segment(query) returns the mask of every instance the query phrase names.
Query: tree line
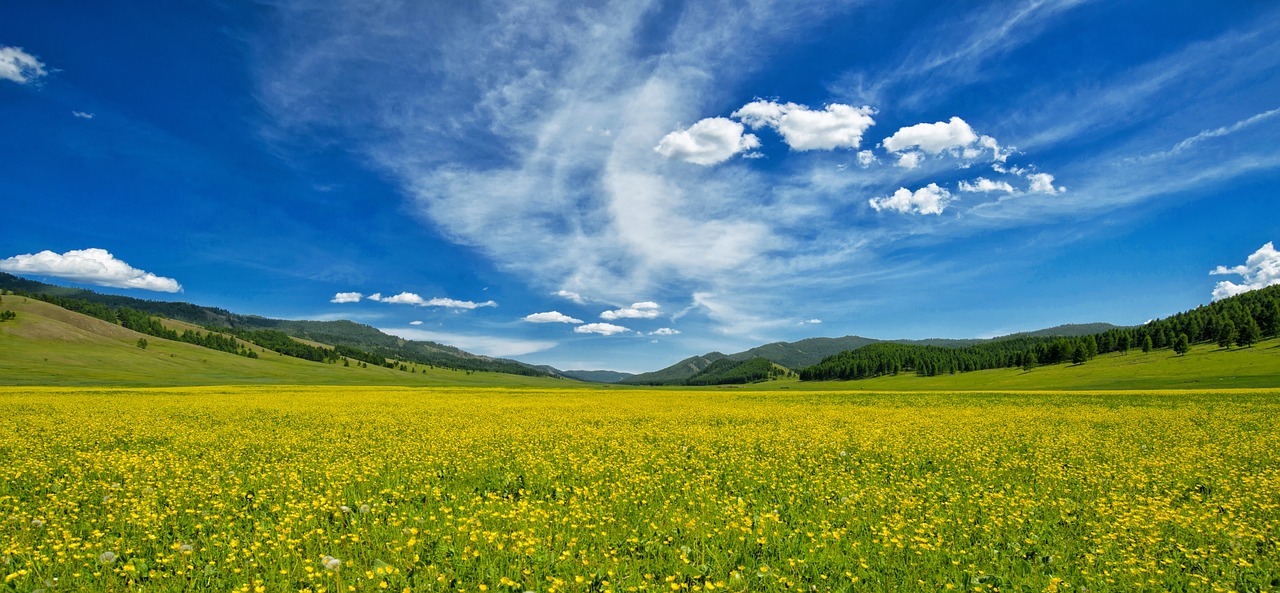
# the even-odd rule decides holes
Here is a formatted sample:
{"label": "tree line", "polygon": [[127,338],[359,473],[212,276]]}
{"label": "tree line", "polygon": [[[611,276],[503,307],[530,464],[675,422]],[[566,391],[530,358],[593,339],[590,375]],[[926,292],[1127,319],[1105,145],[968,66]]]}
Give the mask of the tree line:
{"label": "tree line", "polygon": [[999,368],[1022,368],[1028,370],[1040,365],[1066,363],[1083,364],[1098,355],[1140,348],[1145,352],[1169,347],[1177,354],[1185,354],[1194,343],[1215,343],[1221,347],[1248,347],[1262,338],[1280,336],[1280,284],[1241,294],[1162,319],[1155,319],[1139,327],[1119,328],[1080,337],[1023,337],[1000,340],[959,348],[887,343],[876,343],[855,350],[838,353],[799,371],[800,380],[851,380],[910,372],[922,376],[930,376]]}

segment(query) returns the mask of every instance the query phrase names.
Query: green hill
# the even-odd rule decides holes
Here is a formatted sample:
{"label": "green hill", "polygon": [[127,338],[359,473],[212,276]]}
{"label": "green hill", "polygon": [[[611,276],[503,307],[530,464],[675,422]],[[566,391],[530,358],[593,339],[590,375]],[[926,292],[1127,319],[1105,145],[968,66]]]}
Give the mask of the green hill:
{"label": "green hill", "polygon": [[1194,345],[1186,355],[1178,356],[1169,347],[1145,353],[1140,350],[1100,355],[1084,364],[1063,363],[1036,367],[1027,372],[1017,367],[928,376],[904,373],[850,381],[806,381],[790,380],[769,382],[748,387],[755,389],[905,391],[972,391],[1178,389],[1217,388],[1280,388],[1280,339],[1273,338],[1259,342],[1248,348],[1222,348],[1214,344]]}
{"label": "green hill", "polygon": [[[16,317],[0,324],[0,385],[101,385],[156,386],[239,384],[486,386],[572,387],[585,384],[570,380],[408,365],[412,372],[371,365],[366,367],[308,361],[253,346],[257,359],[142,334],[123,327],[31,298],[7,295],[0,297],[0,309],[15,311]],[[193,328],[180,322],[164,322],[177,330]],[[139,338],[147,341],[146,349],[138,348]]]}
{"label": "green hill", "polygon": [[116,295],[102,294],[89,290],[52,285],[26,279],[0,272],[0,290],[83,301],[115,310],[125,307],[160,317],[185,322],[202,327],[218,327],[249,332],[263,330],[278,331],[293,337],[336,346],[345,346],[365,351],[384,358],[461,370],[486,371],[535,376],[552,376],[548,372],[517,361],[477,355],[451,346],[427,341],[407,340],[386,334],[371,326],[343,320],[335,321],[282,320],[234,313],[223,309],[182,302],[155,301]]}

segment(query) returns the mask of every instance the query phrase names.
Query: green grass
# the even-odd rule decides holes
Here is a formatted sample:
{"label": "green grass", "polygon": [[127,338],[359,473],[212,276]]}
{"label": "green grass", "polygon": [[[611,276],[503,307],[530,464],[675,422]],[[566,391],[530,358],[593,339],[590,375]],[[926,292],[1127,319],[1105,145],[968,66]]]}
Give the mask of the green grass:
{"label": "green grass", "polygon": [[911,373],[853,381],[803,382],[793,380],[775,381],[742,387],[758,389],[872,390],[881,391],[1084,390],[1206,389],[1229,388],[1280,388],[1280,339],[1270,339],[1246,348],[1225,349],[1209,344],[1196,345],[1186,356],[1178,356],[1169,349],[1156,350],[1149,353],[1133,350],[1126,354],[1105,354],[1083,364],[1060,364],[1037,367],[1028,372],[1018,369],[999,369],[922,378]]}
{"label": "green grass", "polygon": [[[377,367],[364,368],[312,362],[258,349],[259,360],[145,335],[33,299],[5,295],[0,308],[18,312],[18,318],[0,325],[0,385],[119,386],[180,386],[246,384],[456,386],[546,387],[570,387],[583,385],[575,381],[495,373],[458,371],[417,366],[421,372],[413,373]],[[137,347],[138,338],[146,338],[149,346],[144,350]]]}

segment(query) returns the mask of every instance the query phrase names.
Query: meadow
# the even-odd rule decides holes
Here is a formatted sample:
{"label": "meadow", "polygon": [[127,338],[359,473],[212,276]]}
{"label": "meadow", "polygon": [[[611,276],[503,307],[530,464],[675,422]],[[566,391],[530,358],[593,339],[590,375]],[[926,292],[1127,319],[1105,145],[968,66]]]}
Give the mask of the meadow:
{"label": "meadow", "polygon": [[1280,591],[1280,390],[991,393],[847,393],[274,386],[182,389],[0,387],[0,590],[16,591],[822,591]]}

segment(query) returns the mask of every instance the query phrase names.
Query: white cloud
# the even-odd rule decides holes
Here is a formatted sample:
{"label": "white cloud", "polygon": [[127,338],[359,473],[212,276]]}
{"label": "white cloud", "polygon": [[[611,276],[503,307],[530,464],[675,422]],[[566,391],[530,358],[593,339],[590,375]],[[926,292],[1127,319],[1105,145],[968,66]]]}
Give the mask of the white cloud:
{"label": "white cloud", "polygon": [[859,148],[863,133],[874,123],[875,110],[869,106],[857,107],[838,103],[828,104],[822,111],[814,111],[805,106],[792,103],[781,104],[772,101],[758,100],[744,106],[731,115],[755,129],[768,125],[776,130],[791,149],[798,151],[821,150],[832,150],[838,148]]}
{"label": "white cloud", "polygon": [[1216,284],[1212,297],[1214,301],[1273,285],[1280,284],[1280,253],[1275,248],[1273,242],[1268,242],[1248,257],[1245,264],[1232,267],[1219,266],[1210,272],[1211,275],[1240,275],[1244,279],[1240,285],[1229,281],[1223,281]]}
{"label": "white cloud", "polygon": [[1206,140],[1230,135],[1276,116],[1280,114],[1280,107],[1262,112],[1238,121],[1231,125],[1202,131],[1194,136],[1182,140],[1168,150],[1154,153],[1133,160],[1143,162],[1167,158],[1181,153]]}
{"label": "white cloud", "polygon": [[559,343],[552,341],[515,339],[502,337],[436,332],[426,329],[398,328],[377,328],[382,332],[409,340],[431,341],[460,348],[469,352],[489,356],[501,357],[518,356],[546,350],[556,347]]}
{"label": "white cloud", "polygon": [[565,290],[560,290],[553,294],[568,299],[577,304],[586,304],[586,299],[576,292]]}
{"label": "white cloud", "polygon": [[664,327],[648,333],[651,335],[661,335],[665,336],[676,335],[682,333],[678,330],[671,328]]}
{"label": "white cloud", "polygon": [[913,192],[905,188],[900,188],[890,197],[870,199],[869,204],[876,210],[893,210],[901,213],[940,214],[952,199],[952,195],[947,189],[939,187],[935,182]]}
{"label": "white cloud", "polygon": [[1005,181],[993,181],[983,177],[979,177],[972,182],[966,181],[960,181],[958,185],[959,191],[970,192],[978,192],[987,193],[995,191],[1002,191],[1008,193],[1013,193],[1016,191],[1011,184]]}
{"label": "white cloud", "polygon": [[0,79],[13,81],[19,84],[25,84],[46,75],[45,65],[35,57],[18,47],[7,46],[0,48]]}
{"label": "white cloud", "polygon": [[862,150],[857,153],[857,162],[859,166],[866,168],[877,162],[879,160],[871,150]]}
{"label": "white cloud", "polygon": [[384,303],[403,304],[425,307],[457,308],[470,310],[483,307],[496,307],[497,303],[491,300],[479,303],[475,302],[436,297],[428,300],[415,293],[403,292],[390,297],[382,297],[376,293],[367,297],[371,300],[379,300]]}
{"label": "white cloud", "polygon": [[672,132],[663,137],[654,150],[665,157],[679,159],[691,163],[706,166],[720,163],[740,153],[760,146],[758,138],[752,134],[745,134],[743,125],[726,118],[716,117],[701,120],[685,130]]}
{"label": "white cloud", "polygon": [[607,323],[589,323],[591,324],[580,325],[574,328],[575,333],[591,333],[609,336],[620,333],[629,333],[633,331],[625,327]]}
{"label": "white cloud", "polygon": [[1066,188],[1061,186],[1057,187],[1053,186],[1054,179],[1053,175],[1046,173],[1033,173],[1026,176],[1031,183],[1028,191],[1035,193],[1055,194],[1065,192]]}
{"label": "white cloud", "polygon": [[379,302],[383,300],[381,293],[373,293],[364,298],[366,298],[371,301],[379,301]]}
{"label": "white cloud", "polygon": [[153,291],[175,293],[183,289],[175,279],[163,277],[137,269],[118,259],[104,249],[91,248],[82,250],[71,250],[61,255],[47,250],[34,254],[17,255],[0,261],[0,270],[17,274],[29,274],[51,276],[94,285],[130,289],[134,288]]}
{"label": "white cloud", "polygon": [[812,325],[821,324],[822,320],[815,318],[800,322],[801,325],[805,325],[807,324]]}
{"label": "white cloud", "polygon": [[406,304],[420,306],[424,306],[426,301],[423,297],[415,293],[403,292],[390,297],[382,297],[381,302],[396,304]]}
{"label": "white cloud", "polygon": [[923,153],[916,151],[908,151],[900,155],[898,160],[895,164],[896,166],[908,169],[913,169],[918,167],[924,158]]}
{"label": "white cloud", "polygon": [[72,111],[73,117],[77,118],[91,120],[96,116],[92,113],[85,112],[79,111]]}
{"label": "white cloud", "polygon": [[418,326],[423,325],[423,321],[417,320],[409,322],[409,325],[416,326]]}
{"label": "white cloud", "polygon": [[923,123],[899,129],[896,133],[882,141],[882,147],[891,152],[900,152],[910,148],[917,147],[921,150],[935,155],[948,150],[966,147],[976,143],[979,138],[970,125],[960,118],[954,116],[947,122]]}
{"label": "white cloud", "polygon": [[614,320],[623,318],[646,319],[652,319],[656,318],[661,314],[659,304],[650,301],[634,303],[630,306],[614,310],[605,311],[600,314],[601,318],[607,320]]}
{"label": "white cloud", "polygon": [[425,303],[425,306],[430,307],[456,308],[472,310],[473,309],[487,307],[496,307],[497,303],[492,300],[477,303],[477,302],[457,300],[449,298],[432,298]]}
{"label": "white cloud", "polygon": [[363,296],[360,292],[342,292],[335,294],[334,298],[329,301],[332,303],[352,303],[359,302]]}
{"label": "white cloud", "polygon": [[584,321],[569,316],[556,311],[550,311],[531,314],[524,317],[524,321],[535,323],[566,323],[579,324]]}

